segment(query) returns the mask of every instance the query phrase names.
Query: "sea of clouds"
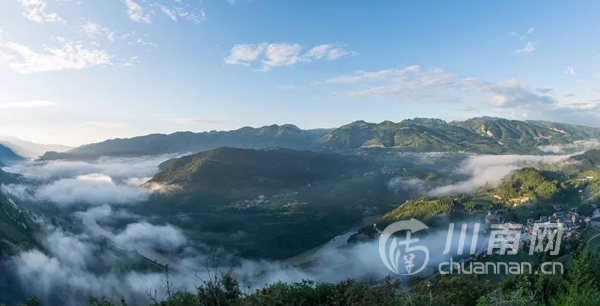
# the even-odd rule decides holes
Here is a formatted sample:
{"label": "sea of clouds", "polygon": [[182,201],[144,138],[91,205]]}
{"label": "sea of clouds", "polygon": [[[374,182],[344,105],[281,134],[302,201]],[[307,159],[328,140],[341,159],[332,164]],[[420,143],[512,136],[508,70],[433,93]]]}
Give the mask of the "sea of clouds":
{"label": "sea of clouds", "polygon": [[[28,179],[26,183],[3,185],[0,189],[11,197],[44,205],[50,205],[67,212],[87,226],[87,230],[77,234],[49,225],[41,240],[45,251],[33,250],[20,253],[4,263],[13,271],[27,292],[36,293],[50,301],[58,291],[63,293],[62,300],[67,305],[77,305],[91,294],[118,299],[122,296],[128,299],[130,305],[147,304],[149,291],[164,294],[165,275],[161,273],[146,273],[113,268],[132,260],[121,250],[134,251],[150,258],[154,257],[171,262],[174,269],[170,275],[174,288],[194,292],[206,270],[206,263],[214,254],[207,254],[190,244],[184,229],[165,223],[158,224],[129,212],[132,205],[142,205],[154,191],[141,186],[157,172],[160,163],[176,156],[166,155],[150,157],[130,158],[103,158],[95,162],[41,161],[28,161],[2,169],[8,172],[19,174]],[[310,262],[309,268],[302,269],[282,262],[236,259],[235,275],[244,285],[256,289],[268,283],[279,281],[293,282],[308,279],[325,282],[331,282],[366,276],[380,278],[390,274],[379,257],[377,241],[363,243],[340,247],[339,241],[332,240],[317,251],[306,256],[303,262]],[[493,156],[482,155],[468,157],[453,170],[469,179],[431,188],[422,180],[407,178],[396,178],[389,182],[389,188],[435,196],[468,192],[489,183],[495,183],[515,169],[536,163],[565,163],[569,156],[521,156],[515,155]],[[423,243],[434,249],[444,245],[447,231],[436,231],[421,239]],[[123,228],[115,230],[99,226],[104,222],[122,218],[134,221]],[[439,251],[432,251],[431,263],[436,264],[446,259]],[[107,239],[113,244],[114,248],[99,247]],[[345,239],[351,233],[340,233]],[[230,256],[220,254],[221,260]]]}

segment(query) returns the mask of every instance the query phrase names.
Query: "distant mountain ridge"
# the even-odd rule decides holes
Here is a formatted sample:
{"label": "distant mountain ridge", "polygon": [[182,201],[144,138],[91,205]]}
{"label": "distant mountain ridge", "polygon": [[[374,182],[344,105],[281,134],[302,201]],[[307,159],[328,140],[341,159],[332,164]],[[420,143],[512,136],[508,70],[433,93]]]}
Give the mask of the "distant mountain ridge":
{"label": "distant mountain ridge", "polygon": [[521,121],[490,117],[479,117],[461,121],[448,122],[438,119],[421,118],[409,119],[396,123],[385,121],[378,124],[359,121],[338,128],[325,135],[313,144],[313,148],[331,150],[355,149],[368,146],[393,147],[410,151],[463,151],[473,153],[504,154],[513,153],[520,154],[543,153],[536,147],[544,145],[566,144],[578,140],[600,138],[600,128],[587,127],[569,124],[540,121]]}
{"label": "distant mountain ridge", "polygon": [[13,162],[22,160],[24,158],[17,154],[12,150],[4,145],[0,144],[0,166],[4,166],[8,164]]}
{"label": "distant mountain ridge", "polygon": [[64,153],[50,152],[44,155],[41,159],[82,158],[105,155],[110,156],[116,155],[127,156],[153,155],[181,152],[198,152],[228,146],[232,147],[258,149],[272,147],[278,147],[294,149],[307,149],[315,139],[320,137],[328,131],[324,129],[310,130],[303,130],[293,125],[287,124],[285,125],[272,125],[259,128],[246,127],[231,131],[214,131],[197,133],[189,132],[177,132],[169,135],[161,134],[154,134],[125,139],[114,139],[92,144],[85,145],[75,148]]}
{"label": "distant mountain ridge", "polygon": [[9,136],[0,136],[0,144],[1,144],[9,148],[17,154],[21,156],[31,158],[38,157],[49,151],[62,152],[69,150],[74,148],[68,146],[56,144],[41,144],[23,140],[15,137]]}
{"label": "distant mountain ridge", "polygon": [[155,134],[125,139],[114,139],[75,148],[64,153],[48,152],[41,159],[86,159],[101,156],[130,156],[151,155],[181,152],[198,152],[226,146],[230,147],[259,149],[273,147],[279,147],[300,150],[333,151],[353,150],[365,147],[383,147],[415,152],[462,152],[488,154],[544,154],[537,146],[569,144],[574,141],[600,138],[600,128],[545,121],[522,121],[491,117],[478,117],[462,121],[447,122],[441,119],[423,118],[408,119],[397,123],[386,121],[379,123],[368,123],[364,121],[358,121],[333,129],[303,130],[293,125],[274,125],[257,128],[247,127],[231,131],[215,131],[198,133],[188,132],[179,132],[167,135],[163,134]]}

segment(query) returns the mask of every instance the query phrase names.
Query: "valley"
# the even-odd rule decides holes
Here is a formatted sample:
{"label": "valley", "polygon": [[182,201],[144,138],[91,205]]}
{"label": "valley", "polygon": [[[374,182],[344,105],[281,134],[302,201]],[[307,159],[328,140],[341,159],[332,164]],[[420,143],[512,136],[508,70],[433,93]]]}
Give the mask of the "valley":
{"label": "valley", "polygon": [[[146,289],[135,285],[130,280],[148,279],[144,286],[161,287],[164,271],[168,271],[180,290],[194,290],[191,279],[208,272],[207,261],[221,269],[233,265],[235,278],[254,289],[278,281],[297,282],[307,279],[323,282],[338,282],[348,278],[380,284],[389,273],[379,259],[376,244],[380,231],[393,222],[414,218],[423,221],[435,232],[446,229],[450,222],[484,222],[489,218],[522,224],[555,214],[557,207],[593,219],[592,208],[600,197],[600,152],[592,149],[578,154],[558,154],[541,150],[545,145],[570,150],[574,144],[588,149],[594,146],[595,129],[544,122],[518,122],[485,117],[459,123],[428,119],[406,120],[398,124],[384,123],[377,125],[357,123],[308,136],[314,143],[305,142],[297,148],[274,147],[285,132],[272,133],[260,142],[220,147],[192,153],[165,146],[140,157],[141,151],[93,151],[112,142],[91,145],[63,153],[49,153],[36,160],[6,158],[1,173],[4,217],[0,218],[1,253],[5,261],[20,263],[9,272],[30,283],[40,274],[46,275],[55,290],[73,290],[76,300],[95,292],[90,287],[63,282],[34,261],[41,260],[56,264],[70,277],[90,278],[107,288],[104,295],[125,294],[128,300],[145,301]],[[3,298],[9,300],[22,300],[26,293],[43,292],[47,287],[36,287]],[[63,297],[48,292],[44,298],[55,306],[64,303]],[[420,278],[398,278],[417,290]],[[436,234],[422,237],[439,247]],[[423,279],[439,277],[432,267]],[[72,246],[68,252],[56,248],[56,243]],[[569,247],[559,256],[568,256],[575,248]],[[577,237],[589,237],[583,230],[577,230]],[[532,263],[540,262],[538,257],[530,257]],[[484,260],[498,261],[502,258],[492,257]],[[118,140],[119,146],[131,140]],[[407,131],[419,136],[410,138]]]}

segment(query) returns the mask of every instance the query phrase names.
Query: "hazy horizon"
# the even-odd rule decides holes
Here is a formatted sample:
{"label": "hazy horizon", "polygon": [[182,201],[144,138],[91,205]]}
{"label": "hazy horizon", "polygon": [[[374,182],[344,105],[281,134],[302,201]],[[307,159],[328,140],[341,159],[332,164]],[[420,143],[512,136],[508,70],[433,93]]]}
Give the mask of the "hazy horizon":
{"label": "hazy horizon", "polygon": [[357,2],[297,2],[229,0],[196,1],[136,0],[102,2],[66,0],[14,0],[0,3],[0,133],[40,143],[59,143],[72,146],[115,138],[180,131],[232,130],[240,127],[290,123],[305,129],[338,126],[357,120],[376,122],[416,117],[435,117],[451,121],[484,115],[516,119],[537,119],[595,125],[600,114],[598,76],[600,44],[591,39],[600,29],[595,15],[600,3],[561,3],[550,6],[540,1],[499,5],[477,2],[464,6],[453,3],[420,3],[396,2],[379,5]]}

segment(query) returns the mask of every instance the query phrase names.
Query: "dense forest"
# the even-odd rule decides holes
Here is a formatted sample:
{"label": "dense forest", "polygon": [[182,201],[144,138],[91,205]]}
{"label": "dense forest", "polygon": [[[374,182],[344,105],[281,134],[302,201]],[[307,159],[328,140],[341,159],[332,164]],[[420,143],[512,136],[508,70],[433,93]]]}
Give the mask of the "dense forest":
{"label": "dense forest", "polygon": [[[149,306],[315,306],[412,306],[431,305],[454,306],[529,306],[533,305],[566,306],[600,305],[600,261],[598,257],[583,250],[584,246],[569,258],[572,263],[564,274],[521,275],[507,277],[500,281],[491,281],[484,276],[464,275],[439,275],[411,280],[408,289],[399,281],[389,277],[378,283],[353,280],[348,280],[337,283],[317,283],[307,280],[296,283],[275,283],[254,291],[242,288],[232,276],[231,271],[211,275],[210,280],[200,282],[196,292],[172,291],[173,286],[166,272],[164,282],[167,297],[161,298],[149,290]],[[122,306],[129,305],[126,300],[115,297],[90,297],[88,306]],[[19,306],[39,306],[43,305],[39,298],[33,295]]]}

